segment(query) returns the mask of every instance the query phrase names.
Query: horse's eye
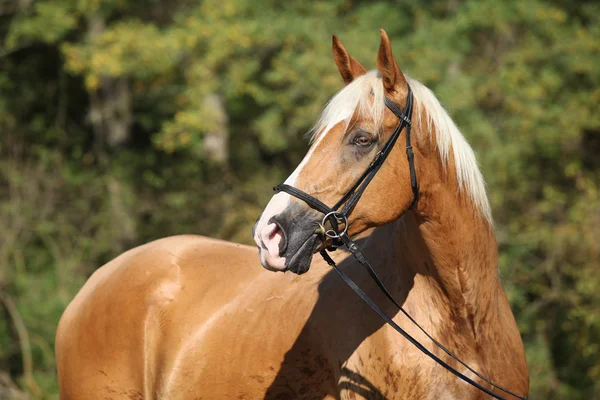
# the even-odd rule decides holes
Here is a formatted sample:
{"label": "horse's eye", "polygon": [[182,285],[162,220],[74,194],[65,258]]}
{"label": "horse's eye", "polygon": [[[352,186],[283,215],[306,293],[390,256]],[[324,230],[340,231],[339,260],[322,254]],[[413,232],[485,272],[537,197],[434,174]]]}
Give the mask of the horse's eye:
{"label": "horse's eye", "polygon": [[356,136],[353,140],[354,144],[362,147],[366,147],[372,145],[374,141],[372,137],[369,135],[362,133]]}

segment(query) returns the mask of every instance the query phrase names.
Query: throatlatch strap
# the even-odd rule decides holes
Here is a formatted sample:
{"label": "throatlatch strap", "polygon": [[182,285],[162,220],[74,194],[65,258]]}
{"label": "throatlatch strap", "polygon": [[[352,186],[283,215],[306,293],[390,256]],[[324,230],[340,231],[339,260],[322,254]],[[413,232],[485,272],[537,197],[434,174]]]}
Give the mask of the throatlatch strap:
{"label": "throatlatch strap", "polygon": [[385,100],[386,106],[399,118],[406,123],[406,151],[409,167],[411,187],[413,194],[413,200],[408,209],[414,209],[418,203],[419,193],[414,162],[414,154],[411,143],[411,129],[412,125],[411,121],[412,115],[412,97],[411,95],[410,108],[410,113],[402,113],[392,101],[386,97]]}
{"label": "throatlatch strap", "polygon": [[[408,94],[405,109],[402,113],[393,102],[389,98],[385,97],[385,104],[400,120],[396,128],[381,150],[377,154],[365,172],[357,182],[335,206],[341,205],[345,198],[349,198],[342,209],[342,214],[348,216],[352,211],[369,184],[381,167],[391,152],[404,128],[406,132],[407,150],[410,146],[412,153],[412,148],[410,145],[410,135],[411,121],[410,117],[413,110],[413,97],[411,88],[408,85]],[[416,205],[416,201],[418,188],[411,183],[413,194],[413,199],[410,208]],[[414,173],[414,156],[409,162],[409,167]],[[416,173],[414,177],[416,182]]]}

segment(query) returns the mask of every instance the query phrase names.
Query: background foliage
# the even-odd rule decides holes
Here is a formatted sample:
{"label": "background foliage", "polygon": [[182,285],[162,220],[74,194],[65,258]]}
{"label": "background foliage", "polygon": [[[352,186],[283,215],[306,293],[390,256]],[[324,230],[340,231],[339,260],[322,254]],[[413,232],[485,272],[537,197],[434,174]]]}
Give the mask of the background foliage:
{"label": "background foliage", "polygon": [[62,311],[93,270],[130,247],[179,232],[203,234],[250,243],[250,227],[271,194],[270,187],[287,176],[308,148],[302,137],[327,101],[342,85],[330,53],[330,34],[337,33],[356,58],[373,69],[381,26],[387,30],[404,71],[433,88],[478,153],[492,202],[501,253],[500,270],[526,344],[532,379],[532,399],[587,399],[600,397],[600,123],[600,4],[594,1],[478,0],[281,2],[240,0],[103,0],[1,0],[0,13],[0,398],[57,398],[53,345],[55,328]]}

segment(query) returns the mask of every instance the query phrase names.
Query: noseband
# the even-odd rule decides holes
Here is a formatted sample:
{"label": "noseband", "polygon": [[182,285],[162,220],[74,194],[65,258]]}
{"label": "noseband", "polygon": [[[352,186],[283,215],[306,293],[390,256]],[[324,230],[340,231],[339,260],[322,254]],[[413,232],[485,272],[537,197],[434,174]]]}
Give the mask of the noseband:
{"label": "noseband", "polygon": [[[392,150],[403,129],[406,131],[406,153],[409,165],[410,178],[413,197],[409,209],[416,207],[419,196],[419,192],[414,163],[414,155],[410,139],[411,121],[413,110],[413,95],[410,87],[407,83],[408,91],[405,108],[401,111],[389,98],[385,97],[385,104],[400,120],[398,125],[384,146],[376,155],[371,163],[356,182],[333,207],[329,207],[318,199],[292,186],[285,184],[281,184],[274,187],[275,192],[285,192],[305,202],[312,208],[325,214],[322,220],[323,234],[333,240],[332,244],[327,250],[334,250],[338,247],[344,245],[367,271],[376,284],[389,300],[439,348],[479,378],[495,388],[522,400],[527,399],[493,383],[469,366],[424,330],[403,308],[393,297],[386,288],[364,255],[355,243],[347,234],[349,224],[348,217],[371,181],[375,176]],[[385,312],[366,295],[346,273],[339,269],[326,250],[321,250],[320,254],[327,263],[332,266],[348,286],[388,324],[426,355],[457,377],[496,399],[505,400],[505,399],[461,373],[431,352],[392,320]],[[326,222],[331,223],[331,229],[325,229]]]}

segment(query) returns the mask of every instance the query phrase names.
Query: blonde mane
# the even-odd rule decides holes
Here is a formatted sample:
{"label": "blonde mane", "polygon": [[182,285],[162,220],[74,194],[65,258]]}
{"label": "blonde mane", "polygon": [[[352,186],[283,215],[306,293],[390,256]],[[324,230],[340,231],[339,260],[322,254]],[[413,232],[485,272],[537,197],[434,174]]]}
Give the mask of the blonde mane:
{"label": "blonde mane", "polygon": [[[476,209],[480,211],[487,220],[492,223],[491,210],[487,196],[483,177],[479,169],[475,154],[469,144],[431,90],[416,80],[406,77],[414,95],[415,109],[413,113],[414,123],[430,133],[435,130],[437,147],[443,164],[447,165],[451,148],[453,153],[457,182],[460,191],[468,194]],[[346,130],[356,111],[372,119],[378,133],[381,128],[386,107],[384,101],[384,91],[381,78],[377,70],[373,70],[357,78],[334,96],[329,102],[315,125],[310,131],[311,140],[315,140],[319,134],[325,134],[338,123],[343,122]],[[427,121],[420,121],[422,109],[427,117]]]}

